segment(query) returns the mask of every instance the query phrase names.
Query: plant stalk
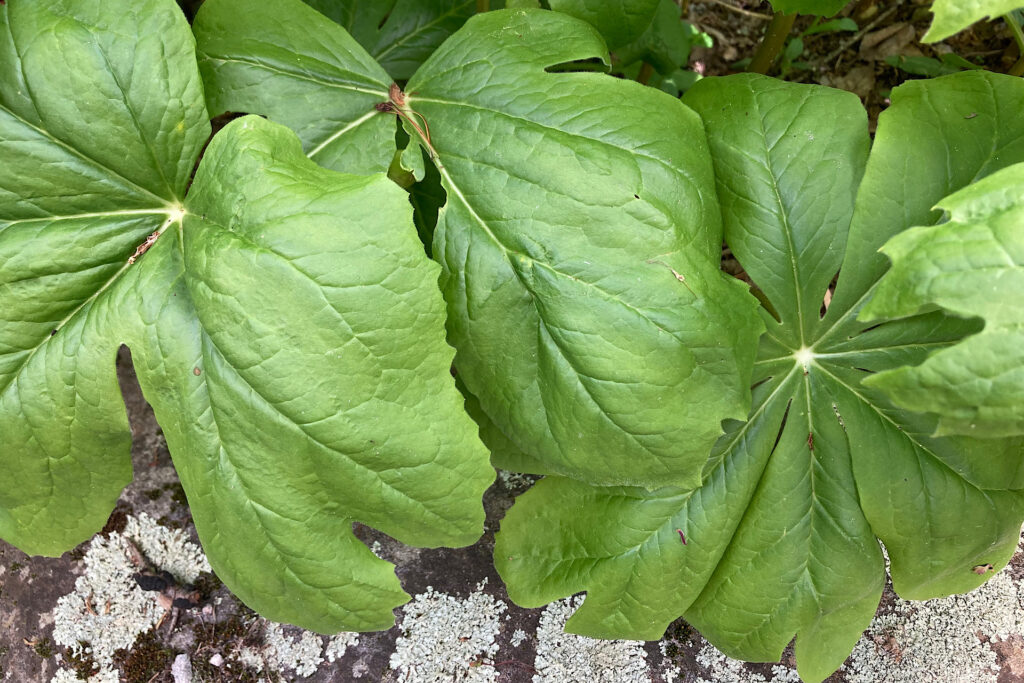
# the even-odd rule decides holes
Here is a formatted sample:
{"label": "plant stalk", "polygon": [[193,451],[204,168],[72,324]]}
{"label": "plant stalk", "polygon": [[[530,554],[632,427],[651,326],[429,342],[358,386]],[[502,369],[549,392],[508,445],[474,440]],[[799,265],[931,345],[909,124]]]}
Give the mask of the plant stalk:
{"label": "plant stalk", "polygon": [[653,65],[645,61],[642,64],[640,71],[637,77],[637,82],[647,86],[654,71]]}
{"label": "plant stalk", "polygon": [[747,69],[748,72],[766,74],[779,56],[792,29],[797,15],[796,13],[788,14],[775,12],[768,26],[764,37]]}
{"label": "plant stalk", "polygon": [[483,13],[489,11],[489,0],[476,0],[476,9],[477,13]]}

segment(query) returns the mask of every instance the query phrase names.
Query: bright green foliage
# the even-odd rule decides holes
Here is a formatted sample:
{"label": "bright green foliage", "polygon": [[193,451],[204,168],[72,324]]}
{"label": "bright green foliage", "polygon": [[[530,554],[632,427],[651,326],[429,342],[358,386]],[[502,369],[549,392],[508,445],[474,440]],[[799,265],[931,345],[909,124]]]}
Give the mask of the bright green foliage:
{"label": "bright green foliage", "polygon": [[[795,635],[798,668],[805,681],[821,680],[841,664],[873,616],[884,582],[884,563],[876,537],[886,543],[895,590],[911,599],[967,591],[986,580],[971,569],[980,564],[1004,565],[1015,550],[1024,513],[1024,472],[1019,468],[1021,441],[988,442],[933,437],[935,421],[895,407],[883,393],[861,381],[871,373],[922,361],[930,351],[953,344],[978,326],[934,313],[872,327],[856,318],[883,270],[866,257],[891,235],[926,220],[915,207],[934,205],[949,189],[1024,158],[1019,112],[1024,83],[1008,77],[974,73],[906,85],[893,92],[893,107],[882,116],[870,163],[865,112],[853,94],[748,75],[700,81],[684,98],[704,119],[716,173],[728,244],[770,303],[754,373],[754,406],[747,422],[731,422],[705,466],[703,485],[690,489],[599,488],[565,478],[547,477],[521,497],[504,520],[494,558],[514,600],[530,607],[586,589],[588,598],[566,626],[572,632],[603,637],[657,638],[672,619],[683,615],[726,654],[750,660],[774,661]],[[918,170],[934,151],[958,140],[954,127],[969,124],[960,109],[977,112],[982,138],[960,156],[943,157],[941,186],[926,184],[927,172],[904,176],[904,163]],[[819,313],[827,287],[844,262],[837,293],[823,318]]]}
{"label": "bright green foliage", "polygon": [[0,9],[0,381],[0,536],[29,552],[58,555],[101,529],[121,489],[131,478],[129,430],[113,366],[127,292],[116,286],[128,269],[126,261],[149,234],[169,228],[176,220],[192,167],[210,131],[188,26],[173,2],[113,0],[102,7],[79,2],[9,2]]}
{"label": "bright green foliage", "polygon": [[[525,453],[553,471],[607,484],[696,484],[707,451],[721,433],[721,419],[744,416],[749,396],[746,380],[760,324],[753,313],[754,300],[718,270],[721,237],[711,169],[698,119],[675,99],[633,83],[594,73],[548,73],[545,68],[576,60],[607,57],[600,36],[587,24],[564,14],[538,10],[506,10],[477,15],[439,49],[409,81],[406,108],[429,122],[431,149],[448,198],[434,234],[433,255],[442,265],[441,285],[447,301],[449,338],[456,347],[458,373],[496,426]],[[211,17],[256,16],[262,3],[255,0],[210,0],[196,19],[201,51],[226,39],[210,23]],[[235,25],[223,24],[238,50],[224,60],[253,61],[264,44],[263,28],[247,23],[244,33]],[[329,29],[307,14],[294,12],[296,34]],[[211,69],[209,91],[231,90],[234,79]],[[263,101],[252,103],[250,111],[273,113],[276,91],[265,87]],[[339,54],[323,71],[354,71],[347,54]],[[347,38],[341,28],[333,25],[321,40],[341,45]],[[281,58],[281,70],[297,71],[304,53]]]}
{"label": "bright green foliage", "polygon": [[193,25],[199,48],[199,62],[205,83],[217,83],[217,87],[206,89],[208,108],[215,115],[225,111],[258,112],[296,131],[308,156],[321,165],[342,172],[367,173],[387,170],[394,153],[394,124],[386,117],[377,115],[373,105],[387,99],[391,78],[353,38],[331,20],[296,0],[277,3],[257,2],[239,3],[212,1],[203,4]]}
{"label": "bright green foliage", "polygon": [[416,69],[447,37],[461,26],[475,12],[476,0],[302,0],[344,27],[394,79],[408,79]]}
{"label": "bright green foliage", "polygon": [[[586,25],[554,13],[522,12],[479,15],[434,54],[409,84],[409,105],[429,121],[449,202],[440,216],[433,249],[443,268],[441,285],[449,304],[449,337],[456,345],[459,374],[498,427],[524,451],[556,470],[600,483],[686,481],[695,478],[722,419],[746,401],[738,381],[756,324],[746,316],[751,300],[718,272],[719,251],[710,170],[704,163],[698,121],[673,99],[635,84],[595,74],[545,73],[544,66],[603,54]],[[463,80],[452,66],[461,61],[491,65],[476,81]],[[533,43],[524,47],[517,35],[531,35]],[[678,136],[659,137],[662,130],[678,131]],[[488,190],[503,187],[501,197]]]}
{"label": "bright green foliage", "polygon": [[[120,343],[129,344],[141,386],[162,426],[201,538],[217,574],[244,600],[267,616],[323,631],[385,629],[405,596],[390,565],[376,558],[352,533],[352,522],[362,521],[412,545],[469,544],[479,535],[484,517],[479,498],[494,476],[448,371],[454,352],[444,341],[444,304],[435,287],[439,268],[423,255],[405,193],[383,176],[343,176],[309,162],[291,131],[253,116],[231,123],[210,143],[187,198],[183,192],[209,129],[190,30],[173,1],[62,3],[11,2],[3,7],[3,98],[0,109],[0,351],[0,469],[0,535],[31,553],[60,554],[100,528],[130,474],[129,435],[113,362]],[[148,252],[132,257],[151,232]]]}
{"label": "bright green foliage", "polygon": [[963,318],[978,316],[987,321],[984,330],[953,347],[933,354],[921,366],[900,368],[875,375],[866,384],[883,389],[900,407],[939,415],[938,434],[965,434],[984,438],[1024,434],[1024,206],[1024,164],[1016,164],[991,175],[944,199],[938,206],[951,214],[951,220],[938,226],[918,228],[901,233],[888,242],[882,251],[894,261],[893,269],[883,278],[876,294],[862,312],[861,319],[915,315],[921,309],[937,306]]}
{"label": "bright green foliage", "polygon": [[775,11],[785,13],[795,13],[806,14],[829,17],[834,15],[849,3],[849,0],[770,0],[772,6]]}
{"label": "bright green foliage", "polygon": [[926,42],[937,42],[943,40],[964,29],[970,25],[987,17],[994,19],[1015,9],[1024,7],[1022,0],[935,0],[932,9],[935,15],[931,26],[922,40]]}
{"label": "bright green foliage", "polygon": [[659,0],[549,0],[551,9],[571,15],[588,22],[596,28],[603,36],[609,49],[613,50],[638,38],[652,23]]}

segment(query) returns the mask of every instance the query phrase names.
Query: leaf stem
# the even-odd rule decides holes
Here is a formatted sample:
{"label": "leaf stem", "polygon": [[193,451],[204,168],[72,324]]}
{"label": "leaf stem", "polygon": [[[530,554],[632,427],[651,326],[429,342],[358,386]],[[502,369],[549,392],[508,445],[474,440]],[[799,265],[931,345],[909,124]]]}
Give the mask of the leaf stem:
{"label": "leaf stem", "polygon": [[1019,59],[1011,68],[1008,72],[1009,75],[1016,76],[1024,76],[1024,31],[1019,23],[1013,13],[1007,13],[1004,17],[1004,19],[1011,30],[1013,34],[1018,47],[1019,55]]}
{"label": "leaf stem", "polygon": [[637,77],[637,82],[647,86],[654,70],[653,66],[645,60],[642,64],[640,71]]}
{"label": "leaf stem", "polygon": [[476,0],[476,9],[477,13],[483,13],[489,11],[489,0]]}
{"label": "leaf stem", "polygon": [[774,12],[771,21],[768,26],[764,37],[748,67],[747,72],[766,74],[773,64],[782,50],[794,24],[797,13],[786,14],[779,12]]}

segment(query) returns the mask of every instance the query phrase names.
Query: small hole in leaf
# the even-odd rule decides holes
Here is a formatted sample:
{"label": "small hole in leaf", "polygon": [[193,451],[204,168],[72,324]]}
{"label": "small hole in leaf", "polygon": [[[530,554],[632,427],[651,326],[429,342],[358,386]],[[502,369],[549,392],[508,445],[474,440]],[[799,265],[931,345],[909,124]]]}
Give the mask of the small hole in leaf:
{"label": "small hole in leaf", "polygon": [[819,312],[819,316],[822,320],[824,318],[831,303],[838,279],[839,273],[837,272],[826,289],[824,294]]}
{"label": "small hole in leaf", "polygon": [[587,72],[608,73],[609,67],[601,58],[587,58],[589,59],[574,60],[563,62],[546,67],[545,72],[550,73],[577,72]]}

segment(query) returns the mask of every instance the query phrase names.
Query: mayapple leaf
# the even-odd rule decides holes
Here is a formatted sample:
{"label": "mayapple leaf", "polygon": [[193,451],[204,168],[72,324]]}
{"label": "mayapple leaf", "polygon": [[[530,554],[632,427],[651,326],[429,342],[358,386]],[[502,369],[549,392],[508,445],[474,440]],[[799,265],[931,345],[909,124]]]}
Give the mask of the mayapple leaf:
{"label": "mayapple leaf", "polygon": [[744,286],[719,272],[720,242],[712,177],[698,119],[675,99],[637,84],[594,73],[549,73],[546,68],[575,60],[606,57],[601,40],[590,26],[566,15],[538,10],[509,10],[478,15],[437,50],[409,82],[405,106],[429,123],[429,146],[448,196],[434,233],[433,254],[442,264],[441,286],[448,302],[448,334],[457,349],[456,368],[488,417],[524,453],[554,471],[596,483],[653,486],[697,481],[709,448],[721,432],[721,419],[736,416],[749,397],[744,381],[760,326]]}
{"label": "mayapple leaf", "polygon": [[435,286],[440,268],[423,254],[406,194],[383,175],[341,175],[310,162],[293,132],[255,116],[231,122],[209,145],[186,197],[184,190],[209,131],[191,33],[172,1],[121,2],[7,3],[0,10],[7,41],[1,54],[5,86],[0,103],[0,419],[0,535],[30,553],[60,554],[101,528],[120,490],[130,478],[130,436],[113,363],[122,342],[131,348],[137,376],[163,430],[211,565],[234,592],[265,616],[322,631],[386,629],[393,621],[392,609],[406,600],[391,565],[377,558],[351,531],[354,521],[374,526],[405,542],[426,546],[470,544],[479,536],[484,518],[480,497],[495,476],[449,371],[455,351],[445,342],[443,300]]}
{"label": "mayapple leaf", "polygon": [[588,22],[596,28],[604,38],[608,48],[614,50],[638,38],[651,24],[660,0],[550,0],[549,4],[552,10],[565,13]]}
{"label": "mayapple leaf", "polygon": [[[189,348],[201,354],[189,363],[201,372],[164,372],[157,380],[191,402],[189,409],[174,400],[165,410],[205,414],[202,443],[184,430],[167,438],[199,447],[182,476],[199,527],[217,538],[219,574],[239,573],[237,592],[269,617],[312,624],[317,630],[373,630],[391,625],[391,609],[405,600],[389,564],[379,561],[352,534],[351,523],[359,520],[414,546],[466,545],[478,538],[484,517],[479,499],[494,477],[449,373],[453,351],[443,340],[443,303],[435,290],[438,267],[426,258],[412,225],[411,209],[403,191],[383,176],[340,176],[308,161],[291,131],[249,116],[228,126],[209,146],[187,202],[182,249],[184,296],[194,309]],[[174,332],[157,328],[158,340]],[[238,565],[237,557],[260,557]]]}
{"label": "mayapple leaf", "polygon": [[[585,590],[589,597],[566,625],[571,632],[606,638],[657,638],[672,620],[682,615],[726,655],[756,661],[775,661],[794,637],[798,670],[805,681],[821,681],[843,662],[874,614],[886,578],[879,538],[889,553],[894,588],[905,597],[921,599],[970,590],[987,579],[971,570],[978,565],[1004,566],[1016,548],[1024,512],[1024,471],[1019,464],[1024,439],[984,440],[934,437],[934,420],[900,408],[864,379],[875,373],[922,361],[929,352],[954,345],[979,325],[934,311],[876,326],[856,319],[881,274],[869,260],[870,282],[851,257],[922,220],[915,206],[930,206],[947,194],[946,183],[963,183],[1024,159],[1017,100],[1024,95],[1024,82],[995,74],[966,74],[901,86],[881,119],[869,161],[866,115],[855,95],[749,75],[701,80],[683,99],[702,115],[713,156],[728,245],[771,303],[754,370],[753,408],[746,422],[731,421],[706,463],[702,485],[689,488],[598,487],[560,477],[547,477],[519,499],[506,516],[496,542],[495,561],[514,601],[531,607]],[[993,144],[978,156],[969,148],[936,171],[944,182],[921,185],[919,176],[896,182],[905,164],[915,163],[958,138],[964,108],[978,113]],[[841,263],[838,294],[826,305],[826,292]],[[871,221],[882,211],[887,221]]]}
{"label": "mayapple leaf", "polygon": [[[448,304],[448,335],[457,350],[457,372],[493,424],[526,456],[549,470],[599,483],[653,486],[697,483],[707,452],[721,433],[721,420],[745,416],[749,401],[749,371],[761,324],[744,286],[719,272],[721,233],[711,167],[699,119],[672,96],[597,73],[548,72],[550,68],[578,60],[608,58],[602,39],[593,27],[568,15],[544,10],[500,10],[477,15],[446,41],[410,79],[406,94],[393,89],[384,103],[365,103],[367,111],[392,110],[405,118],[407,132],[427,149],[440,174],[448,203],[440,210],[431,253],[442,265],[441,286]],[[230,30],[239,54],[221,54],[226,62],[257,51],[264,38],[257,24],[211,26],[210,17],[266,14],[258,0],[210,0],[196,22],[202,53]],[[283,0],[274,6],[292,17],[297,35],[323,30],[322,42],[339,45],[351,40],[337,24],[323,25],[296,0]],[[359,66],[339,51],[323,72],[351,72]],[[307,62],[305,53],[281,54],[281,69],[295,73]],[[208,69],[208,92],[231,92],[233,82]],[[276,94],[266,87],[254,111],[270,113]]]}
{"label": "mayapple leaf", "polygon": [[1024,0],[935,0],[931,8],[935,15],[932,24],[922,40],[924,42],[938,42],[948,38],[978,21],[988,18],[994,19],[1015,9],[1024,7]]}
{"label": "mayapple leaf", "polygon": [[296,131],[308,156],[319,164],[338,171],[350,173],[385,172],[394,154],[394,123],[374,110],[374,105],[387,99],[391,78],[355,40],[331,20],[297,0],[277,3],[212,0],[203,4],[193,24],[209,110],[214,115],[227,111],[261,114]]}
{"label": "mayapple leaf", "polygon": [[881,249],[894,263],[860,316],[864,320],[909,316],[935,306],[965,319],[977,316],[985,320],[985,329],[951,348],[936,352],[919,366],[898,368],[875,375],[865,381],[870,386],[880,388],[900,407],[938,415],[937,434],[962,434],[985,438],[1024,435],[1024,207],[1024,164],[1015,164],[986,177],[942,200],[937,206],[950,214],[950,222],[909,230],[894,237]]}
{"label": "mayapple leaf", "polygon": [[108,3],[11,1],[0,7],[0,471],[0,536],[31,553],[57,555],[89,537],[102,527],[122,488],[131,480],[130,433],[113,366],[118,346],[111,334],[122,318],[114,287],[129,268],[127,260],[150,234],[168,229],[181,215],[181,202],[189,175],[210,129],[195,61],[193,40],[183,16],[172,2],[113,0]]}
{"label": "mayapple leaf", "polygon": [[388,0],[372,2],[361,0],[302,0],[345,28],[394,79],[408,79],[422,62],[450,35],[460,27],[476,11],[476,0]]}

